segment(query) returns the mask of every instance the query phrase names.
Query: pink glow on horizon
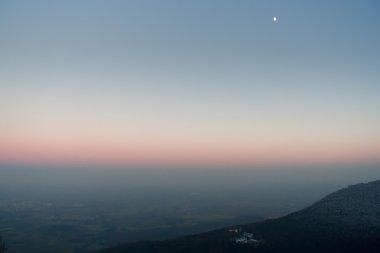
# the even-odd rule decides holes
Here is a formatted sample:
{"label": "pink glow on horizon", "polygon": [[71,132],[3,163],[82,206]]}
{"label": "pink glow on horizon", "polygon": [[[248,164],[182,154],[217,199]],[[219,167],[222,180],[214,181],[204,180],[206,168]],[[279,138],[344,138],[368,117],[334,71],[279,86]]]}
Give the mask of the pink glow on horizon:
{"label": "pink glow on horizon", "polygon": [[328,146],[317,145],[281,144],[276,143],[241,145],[225,145],[205,143],[201,145],[186,143],[158,143],[147,145],[136,142],[114,144],[106,143],[85,143],[73,145],[68,143],[50,142],[46,140],[38,142],[32,140],[14,141],[9,140],[2,143],[0,147],[0,162],[36,164],[46,163],[61,164],[84,164],[117,165],[191,165],[201,164],[214,165],[281,165],[304,164],[329,164],[357,162],[380,162],[380,147],[376,145],[368,146],[361,146],[332,144]]}

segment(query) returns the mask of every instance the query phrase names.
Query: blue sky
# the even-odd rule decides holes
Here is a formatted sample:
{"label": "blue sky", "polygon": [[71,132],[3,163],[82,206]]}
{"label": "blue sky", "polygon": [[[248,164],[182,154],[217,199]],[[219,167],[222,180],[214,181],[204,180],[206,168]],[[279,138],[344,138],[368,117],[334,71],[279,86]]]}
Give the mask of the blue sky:
{"label": "blue sky", "polygon": [[[3,158],[24,159],[90,160],[103,155],[104,161],[120,160],[147,161],[160,161],[219,160],[228,156],[233,161],[294,161],[306,157],[311,160],[377,159],[380,155],[380,85],[380,28],[379,2],[374,1],[21,1],[0,1],[0,108],[1,117],[0,137],[6,140],[0,150]],[[279,19],[273,23],[273,16]]]}

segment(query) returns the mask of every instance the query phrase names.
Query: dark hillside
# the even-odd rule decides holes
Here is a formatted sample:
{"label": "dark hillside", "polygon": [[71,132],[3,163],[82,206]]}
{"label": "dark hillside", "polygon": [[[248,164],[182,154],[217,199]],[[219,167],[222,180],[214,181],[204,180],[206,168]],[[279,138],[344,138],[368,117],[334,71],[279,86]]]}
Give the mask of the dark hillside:
{"label": "dark hillside", "polygon": [[[353,185],[331,194],[309,207],[281,218],[223,229],[206,233],[170,240],[155,242],[149,241],[123,245],[101,251],[105,253],[161,252],[172,253],[182,252],[187,253],[193,252],[202,253],[210,252],[214,253],[235,252],[313,252],[380,252],[380,181],[375,181],[370,183]],[[243,240],[238,242],[239,238]]]}

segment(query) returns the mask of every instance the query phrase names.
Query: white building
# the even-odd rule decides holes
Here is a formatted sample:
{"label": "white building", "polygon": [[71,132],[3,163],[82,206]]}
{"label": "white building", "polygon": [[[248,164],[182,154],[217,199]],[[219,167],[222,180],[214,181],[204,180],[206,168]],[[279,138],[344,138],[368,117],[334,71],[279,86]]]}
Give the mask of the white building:
{"label": "white building", "polygon": [[235,243],[240,244],[246,244],[255,245],[255,246],[259,244],[259,241],[253,238],[253,234],[251,233],[243,232],[242,235],[239,236],[235,238]]}

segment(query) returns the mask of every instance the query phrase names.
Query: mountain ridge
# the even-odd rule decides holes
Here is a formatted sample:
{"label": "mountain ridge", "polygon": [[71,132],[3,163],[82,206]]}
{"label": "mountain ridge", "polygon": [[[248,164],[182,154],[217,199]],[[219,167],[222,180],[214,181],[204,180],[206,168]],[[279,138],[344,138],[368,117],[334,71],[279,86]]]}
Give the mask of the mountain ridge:
{"label": "mountain ridge", "polygon": [[[332,193],[311,205],[298,211],[276,219],[271,219],[259,222],[235,226],[180,238],[162,241],[149,241],[126,244],[103,250],[101,253],[166,252],[173,253],[210,252],[215,253],[256,252],[260,253],[283,252],[372,252],[380,252],[380,180],[352,185]],[[247,239],[242,243],[238,243],[237,239],[244,237]]]}

